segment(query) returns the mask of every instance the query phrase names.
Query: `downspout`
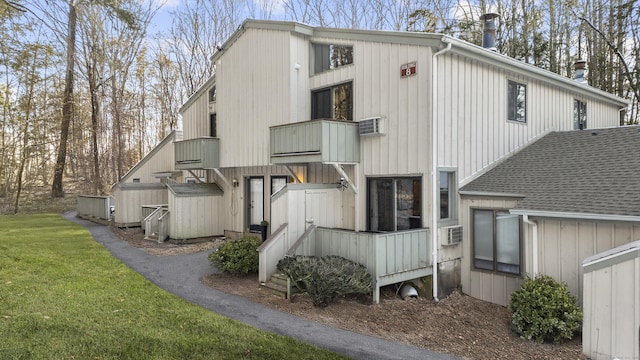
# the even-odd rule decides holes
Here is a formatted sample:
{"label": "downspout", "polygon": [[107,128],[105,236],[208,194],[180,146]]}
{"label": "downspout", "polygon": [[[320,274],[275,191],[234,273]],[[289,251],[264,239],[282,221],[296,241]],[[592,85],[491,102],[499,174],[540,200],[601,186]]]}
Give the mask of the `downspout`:
{"label": "downspout", "polygon": [[432,117],[431,121],[432,127],[432,159],[431,180],[432,196],[431,219],[432,264],[432,289],[434,301],[439,303],[438,292],[438,279],[437,275],[438,265],[438,233],[437,229],[438,221],[438,211],[436,211],[438,204],[438,192],[437,185],[438,181],[437,166],[437,151],[438,147],[437,140],[437,95],[438,85],[437,81],[438,77],[437,72],[437,57],[442,54],[448,51],[452,48],[452,44],[445,35],[441,40],[447,44],[446,48],[440,50],[432,56],[432,97],[431,101],[432,113]]}
{"label": "downspout", "polygon": [[534,279],[538,274],[538,226],[537,222],[530,220],[528,215],[524,214],[523,217],[523,222],[532,226],[533,237],[532,242],[532,251],[533,273]]}

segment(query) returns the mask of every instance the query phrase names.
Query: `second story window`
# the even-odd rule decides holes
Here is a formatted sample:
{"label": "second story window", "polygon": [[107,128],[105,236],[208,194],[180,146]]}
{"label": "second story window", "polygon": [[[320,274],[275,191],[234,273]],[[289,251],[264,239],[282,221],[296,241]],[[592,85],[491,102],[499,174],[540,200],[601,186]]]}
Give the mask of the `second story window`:
{"label": "second story window", "polygon": [[328,119],[349,120],[353,120],[353,104],[352,83],[350,82],[317,90],[312,92],[311,101],[312,112],[311,117],[313,119]]}
{"label": "second story window", "polygon": [[312,58],[313,64],[311,69],[313,74],[317,74],[326,71],[330,70],[353,63],[353,46],[322,44],[312,44]]}
{"label": "second story window", "polygon": [[210,89],[208,94],[209,100],[209,102],[215,102],[216,100],[216,86],[214,86],[214,87]]}
{"label": "second story window", "polygon": [[511,121],[526,123],[526,85],[514,81],[508,80],[508,115],[507,119]]}
{"label": "second story window", "polygon": [[213,137],[217,137],[217,117],[215,113],[213,113],[209,115],[209,128],[210,132],[209,136]]}
{"label": "second story window", "polygon": [[574,130],[582,130],[587,128],[587,103],[579,100],[574,100],[574,114],[573,118],[574,126]]}

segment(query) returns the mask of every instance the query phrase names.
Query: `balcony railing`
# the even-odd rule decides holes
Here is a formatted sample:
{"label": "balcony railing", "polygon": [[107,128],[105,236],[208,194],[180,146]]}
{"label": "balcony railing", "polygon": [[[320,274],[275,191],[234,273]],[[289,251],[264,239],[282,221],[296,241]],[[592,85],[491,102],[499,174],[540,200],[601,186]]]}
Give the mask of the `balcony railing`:
{"label": "balcony railing", "polygon": [[272,164],[286,164],[322,162],[359,163],[360,159],[360,140],[357,122],[348,121],[330,120],[322,119],[288,124],[270,127],[270,160]]}
{"label": "balcony railing", "polygon": [[175,166],[176,170],[188,170],[219,168],[219,139],[208,137],[206,138],[199,138],[186,140],[175,142]]}

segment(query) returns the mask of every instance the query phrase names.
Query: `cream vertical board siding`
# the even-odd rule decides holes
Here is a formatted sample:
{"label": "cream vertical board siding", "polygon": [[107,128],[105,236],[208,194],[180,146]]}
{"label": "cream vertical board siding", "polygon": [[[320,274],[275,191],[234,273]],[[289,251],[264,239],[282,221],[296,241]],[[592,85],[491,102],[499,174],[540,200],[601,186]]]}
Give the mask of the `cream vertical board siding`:
{"label": "cream vertical board siding", "polygon": [[[472,227],[472,209],[476,208],[481,209],[509,209],[514,207],[517,202],[515,199],[492,199],[466,198],[461,201],[462,205],[460,209],[460,220],[464,230],[464,238],[462,244],[462,252],[463,260],[461,266],[461,275],[462,291],[466,294],[479,299],[504,306],[508,305],[509,298],[510,294],[520,288],[523,282],[523,278],[511,275],[504,275],[487,271],[473,270]],[[526,259],[523,255],[523,269],[526,265]],[[525,237],[523,247],[527,247],[527,241]]]}
{"label": "cream vertical board siding", "polygon": [[[220,218],[221,223],[225,230],[237,232],[243,232],[247,230],[246,221],[246,190],[246,180],[250,177],[264,177],[264,219],[270,222],[270,231],[275,231],[280,224],[275,225],[271,223],[271,177],[289,176],[289,174],[284,166],[254,166],[252,167],[224,168],[219,170],[231,185],[233,179],[238,180],[239,186],[234,188],[227,187],[221,179],[214,173],[209,170],[209,178],[220,186],[224,193],[221,199],[217,213]],[[303,179],[306,177],[306,171],[304,166],[291,166],[292,171],[299,177]]]}
{"label": "cream vertical board siding", "polygon": [[291,63],[291,32],[262,29],[247,28],[244,33],[230,48],[226,49],[216,64],[217,108],[218,127],[221,139],[220,148],[221,167],[257,166],[269,164],[269,141],[268,126],[291,122],[291,79],[293,74],[298,72]]}
{"label": "cream vertical board siding", "polygon": [[223,234],[223,229],[218,212],[221,207],[222,196],[205,196],[179,197],[170,192],[168,201],[169,209],[169,237],[173,239],[185,239],[214,236]]}
{"label": "cream vertical board siding", "polygon": [[[203,89],[206,90],[195,94],[197,98],[186,108],[182,114],[182,119],[184,131],[184,140],[197,138],[205,136],[209,136],[210,132],[209,116],[210,114],[210,106],[208,95],[209,89]],[[217,121],[220,122],[220,118],[218,117]],[[220,129],[218,124],[218,133]],[[221,133],[216,135],[220,137]]]}
{"label": "cream vertical board siding", "polygon": [[130,170],[123,177],[121,182],[132,183],[134,179],[139,179],[140,183],[156,183],[160,181],[151,175],[154,173],[170,171],[174,170],[174,141],[179,141],[182,137],[182,132],[178,131],[174,131],[166,137]]}
{"label": "cream vertical board siding", "polygon": [[583,274],[582,261],[588,257],[630,242],[640,239],[640,223],[604,221],[593,221],[564,219],[560,220],[554,219],[538,219],[539,263],[539,272],[551,276],[558,281],[566,283],[570,291],[577,296],[582,303],[583,285]]}
{"label": "cream vertical board siding", "polygon": [[[573,130],[573,101],[577,98],[587,102],[588,128],[618,126],[618,107],[592,98],[586,99],[579,94],[566,91],[535,78],[507,71],[495,65],[483,63],[455,54],[447,53],[438,58],[438,141],[438,166],[448,166],[457,167],[460,181],[464,182],[511,153],[551,130]],[[526,85],[526,124],[507,120],[507,87],[509,79]]]}
{"label": "cream vertical board siding", "polygon": [[117,186],[113,189],[115,204],[114,225],[122,227],[136,227],[140,226],[142,209],[142,205],[154,205],[167,204],[168,198],[168,189],[159,183],[152,186],[145,186],[145,183],[140,186]]}
{"label": "cream vertical board siding", "polygon": [[591,359],[597,360],[604,359],[640,359],[640,260],[639,251],[636,244],[634,252],[622,251],[605,259],[596,259],[592,262],[587,260],[584,265],[584,315],[582,339],[583,343],[583,352]]}

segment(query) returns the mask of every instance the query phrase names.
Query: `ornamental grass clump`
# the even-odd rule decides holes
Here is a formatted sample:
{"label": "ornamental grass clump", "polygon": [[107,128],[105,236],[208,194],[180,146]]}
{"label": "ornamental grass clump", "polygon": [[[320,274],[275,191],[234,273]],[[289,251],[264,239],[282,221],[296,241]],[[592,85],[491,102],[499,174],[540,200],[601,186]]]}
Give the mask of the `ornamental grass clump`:
{"label": "ornamental grass clump", "polygon": [[257,272],[259,267],[259,256],[257,250],[262,243],[261,239],[255,236],[247,236],[232,240],[226,242],[215,251],[208,256],[210,263],[222,271],[234,274],[245,274]]}
{"label": "ornamental grass clump", "polygon": [[539,342],[550,341],[556,342],[565,339],[572,339],[575,333],[581,329],[582,321],[582,311],[578,305],[575,296],[570,293],[566,285],[558,282],[549,276],[540,275],[532,279],[526,279],[522,287],[511,295],[510,306],[512,313],[512,323],[517,333],[529,339],[534,339]]}
{"label": "ornamental grass clump", "polygon": [[288,276],[294,286],[303,292],[307,292],[316,307],[326,307],[338,296],[350,294],[358,296],[372,294],[373,279],[364,266],[339,256],[312,257],[302,256],[282,258],[277,266],[278,270]]}

